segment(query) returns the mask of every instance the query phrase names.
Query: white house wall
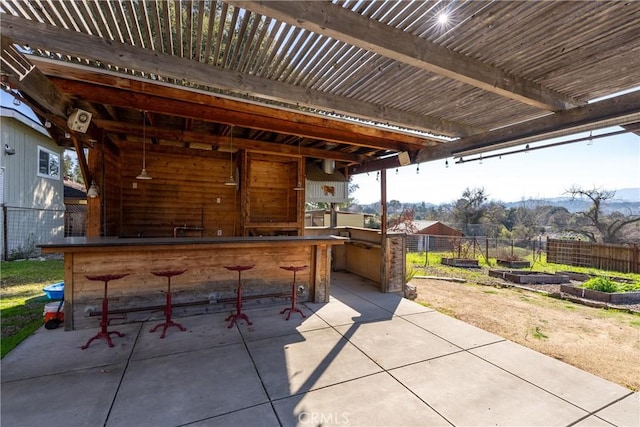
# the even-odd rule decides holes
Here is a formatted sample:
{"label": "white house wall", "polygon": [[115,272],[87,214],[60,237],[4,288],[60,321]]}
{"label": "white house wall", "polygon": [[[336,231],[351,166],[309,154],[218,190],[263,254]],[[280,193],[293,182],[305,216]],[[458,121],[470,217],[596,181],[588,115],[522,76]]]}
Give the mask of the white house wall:
{"label": "white house wall", "polygon": [[[6,239],[3,234],[1,247],[2,259],[6,259],[14,252],[37,243],[64,236],[64,190],[62,173],[63,149],[37,129],[38,125],[29,123],[30,119],[16,116],[15,112],[3,108],[0,126],[1,132],[0,166],[3,170],[3,199],[2,220],[7,229]],[[59,155],[60,165],[60,177],[56,178],[38,176],[38,146],[55,153]],[[15,154],[5,154],[5,144],[15,150]],[[5,233],[3,227],[0,233]]]}

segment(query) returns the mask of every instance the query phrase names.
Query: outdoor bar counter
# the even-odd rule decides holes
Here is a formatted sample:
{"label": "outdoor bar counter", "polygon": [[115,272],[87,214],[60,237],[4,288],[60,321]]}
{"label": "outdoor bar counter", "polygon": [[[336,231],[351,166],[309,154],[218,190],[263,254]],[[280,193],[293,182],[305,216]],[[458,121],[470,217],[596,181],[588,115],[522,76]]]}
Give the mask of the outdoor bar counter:
{"label": "outdoor bar counter", "polygon": [[331,246],[344,244],[348,239],[334,236],[267,236],[263,237],[203,237],[149,238],[67,238],[39,245],[44,253],[64,253],[64,321],[66,330],[97,327],[104,288],[103,282],[87,280],[86,275],[129,274],[108,284],[109,312],[128,321],[137,321],[160,317],[167,287],[166,278],[154,276],[151,271],[186,270],[183,274],[173,277],[171,283],[175,313],[212,312],[231,309],[238,281],[238,274],[223,267],[233,265],[255,265],[251,270],[242,271],[242,284],[243,298],[254,299],[283,298],[291,293],[292,273],[279,268],[283,266],[310,266],[297,274],[296,282],[305,288],[298,297],[299,301],[328,302],[331,270]]}

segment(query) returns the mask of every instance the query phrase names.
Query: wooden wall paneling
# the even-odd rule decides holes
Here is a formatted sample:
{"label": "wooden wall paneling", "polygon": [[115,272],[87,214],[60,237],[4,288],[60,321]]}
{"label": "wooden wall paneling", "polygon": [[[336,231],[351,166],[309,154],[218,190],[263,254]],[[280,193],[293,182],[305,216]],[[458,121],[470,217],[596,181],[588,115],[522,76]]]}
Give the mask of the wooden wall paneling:
{"label": "wooden wall paneling", "polygon": [[[296,199],[297,210],[296,221],[298,224],[298,235],[304,235],[304,227],[305,205],[305,198],[306,190],[299,191],[294,191]],[[302,188],[306,188],[305,181],[306,167],[305,158],[303,157],[298,158],[297,166],[296,187],[299,183]]]}
{"label": "wooden wall paneling", "polygon": [[[65,288],[65,297],[68,301],[69,328],[95,327],[98,317],[87,317],[87,311],[99,312],[103,289],[102,283],[87,280],[85,275],[95,275],[107,272],[128,273],[127,277],[109,283],[109,294],[113,299],[110,310],[159,306],[164,303],[165,281],[151,274],[150,271],[180,268],[188,270],[171,282],[175,295],[174,302],[206,301],[215,293],[215,299],[233,299],[237,280],[237,274],[221,267],[228,264],[255,264],[255,268],[243,273],[244,295],[267,295],[279,293],[288,296],[290,289],[291,273],[279,267],[287,265],[310,265],[316,256],[315,247],[310,245],[281,245],[276,243],[263,245],[259,248],[251,248],[245,245],[220,249],[215,246],[168,246],[162,249],[139,247],[123,247],[94,251],[67,253],[65,259],[65,281],[71,285]],[[325,284],[325,273],[319,272],[311,265],[310,269],[297,274],[297,282],[306,288],[300,299],[304,302],[314,298],[315,273],[319,275],[320,282]],[[322,268],[326,268],[325,254],[327,245],[321,245],[318,264]]]}
{"label": "wooden wall paneling", "polygon": [[[297,235],[303,235],[303,223],[304,217],[301,211],[303,204],[298,193],[294,188],[297,184],[300,171],[300,157],[266,155],[258,152],[248,152],[246,162],[247,174],[246,203],[244,215],[244,235],[252,234],[290,234],[292,230]],[[271,232],[265,229],[272,228]]]}
{"label": "wooden wall paneling", "polygon": [[248,236],[249,231],[248,229],[250,208],[249,191],[248,178],[249,180],[249,155],[247,151],[243,150],[239,160],[241,173],[243,178],[240,182],[240,228],[238,234],[242,236]]}
{"label": "wooden wall paneling", "polygon": [[[135,180],[142,167],[142,153],[137,154],[129,148],[129,155],[122,158],[121,188],[122,196],[122,214],[120,234],[124,236],[166,237],[173,235],[174,228],[182,226],[203,228],[202,236],[217,236],[219,231],[223,237],[235,235],[238,219],[238,201],[237,188],[223,184],[229,177],[231,168],[235,169],[235,162],[231,163],[225,153],[184,149],[171,151],[150,144],[146,151],[146,161],[147,171],[153,180]],[[180,231],[180,236],[198,236],[201,232],[187,231]]]}
{"label": "wooden wall paneling", "polygon": [[104,183],[102,187],[104,192],[103,204],[104,226],[103,234],[109,236],[118,235],[120,231],[122,211],[122,194],[121,190],[122,186],[121,167],[122,163],[120,157],[123,155],[122,150],[117,150],[117,147],[110,145],[103,144],[100,161],[104,166]]}

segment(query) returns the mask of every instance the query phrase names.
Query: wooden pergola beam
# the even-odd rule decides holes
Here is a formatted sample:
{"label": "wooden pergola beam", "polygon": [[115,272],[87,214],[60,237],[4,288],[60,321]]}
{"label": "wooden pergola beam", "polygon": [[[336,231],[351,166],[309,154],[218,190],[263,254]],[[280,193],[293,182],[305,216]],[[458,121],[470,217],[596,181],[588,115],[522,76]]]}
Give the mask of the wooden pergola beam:
{"label": "wooden pergola beam", "polygon": [[[240,101],[166,83],[153,82],[134,76],[129,76],[125,79],[120,75],[85,66],[32,56],[31,61],[48,77],[57,77],[56,82],[67,80],[93,84],[97,87],[119,88],[137,93],[187,101],[194,103],[208,105],[226,110],[249,113],[260,116],[281,118],[292,122],[322,127],[329,127],[356,133],[361,136],[378,138],[419,147],[432,146],[443,141],[425,136],[395,131],[378,127],[364,125],[355,122],[343,121],[318,115],[304,114],[286,109],[266,106],[254,103]],[[108,104],[104,107],[112,109]]]}
{"label": "wooden pergola beam", "polygon": [[554,111],[569,109],[584,103],[545,87],[445,48],[380,22],[375,21],[338,5],[329,2],[309,1],[266,1],[230,0],[225,2],[284,22],[292,25],[319,34],[377,53],[386,57],[481,89],[508,98],[545,110]]}
{"label": "wooden pergola beam", "polygon": [[477,133],[477,129],[458,123],[396,109],[341,96],[333,95],[252,75],[214,67],[185,58],[173,56],[119,42],[17,17],[4,13],[1,31],[2,36],[13,37],[15,41],[35,49],[41,49],[75,57],[90,58],[110,65],[190,82],[285,103],[304,106],[359,118],[368,121],[384,123],[451,136],[461,136]]}
{"label": "wooden pergola beam", "polygon": [[14,48],[12,39],[3,35],[1,39],[2,56],[2,71],[12,86],[22,92],[28,93],[31,98],[41,106],[53,114],[66,119],[73,106],[71,101],[65,94],[60,92],[39,69],[38,69],[20,52]]}
{"label": "wooden pergola beam", "polygon": [[[324,158],[350,163],[359,163],[364,160],[365,156],[333,151],[279,144],[234,137],[233,145],[237,148],[291,155],[300,155],[305,157]],[[229,142],[229,136],[214,135],[207,133],[155,126],[145,126],[146,137],[176,141],[180,141],[186,144],[208,144],[212,150],[227,146]],[[115,121],[95,119],[94,124],[106,132],[131,135],[142,136],[143,132],[142,126]]]}
{"label": "wooden pergola beam", "polygon": [[[640,91],[630,93],[604,100],[581,107],[548,115],[540,118],[501,129],[419,150],[412,158],[412,163],[420,163],[454,157],[460,157],[537,142],[556,137],[565,136],[581,132],[619,125],[629,125],[631,133],[635,128],[632,124],[640,121]],[[401,166],[396,155],[385,159],[371,161],[351,168],[350,173],[356,174]]]}
{"label": "wooden pergola beam", "polygon": [[[552,114],[511,126],[464,138],[445,144],[450,154],[458,157],[490,151],[572,134],[640,121],[640,90],[623,95]],[[416,160],[421,161],[433,155],[433,150],[420,150]]]}
{"label": "wooden pergola beam", "polygon": [[[167,96],[153,95],[123,89],[55,78],[51,78],[57,87],[61,90],[87,102],[106,104],[123,108],[130,108],[148,111],[156,113],[208,121],[294,135],[371,148],[399,151],[406,151],[424,148],[424,143],[418,146],[394,140],[394,134],[390,132],[386,138],[378,136],[364,136],[355,130],[349,130],[349,126],[337,130],[330,119],[326,119],[323,126],[296,122],[286,117],[270,116],[264,116],[241,111],[228,110],[192,101],[190,94],[183,92],[179,98]],[[419,138],[415,140],[422,142]]]}

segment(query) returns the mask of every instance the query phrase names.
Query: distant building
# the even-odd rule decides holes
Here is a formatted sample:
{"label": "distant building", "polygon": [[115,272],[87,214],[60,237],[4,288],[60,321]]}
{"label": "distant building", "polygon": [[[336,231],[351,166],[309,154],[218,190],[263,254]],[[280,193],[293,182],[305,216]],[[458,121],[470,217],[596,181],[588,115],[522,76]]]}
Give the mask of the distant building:
{"label": "distant building", "polygon": [[65,237],[78,236],[86,236],[86,217],[87,199],[85,185],[81,183],[73,182],[65,177],[64,182],[64,202],[65,206],[64,223],[64,233]]}
{"label": "distant building", "polygon": [[388,230],[391,232],[406,232],[408,236],[406,242],[409,252],[438,251],[449,251],[453,246],[456,239],[465,236],[462,232],[439,221],[416,220],[409,223],[400,223]]}

